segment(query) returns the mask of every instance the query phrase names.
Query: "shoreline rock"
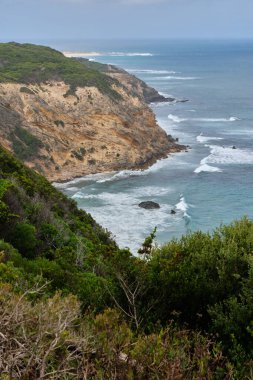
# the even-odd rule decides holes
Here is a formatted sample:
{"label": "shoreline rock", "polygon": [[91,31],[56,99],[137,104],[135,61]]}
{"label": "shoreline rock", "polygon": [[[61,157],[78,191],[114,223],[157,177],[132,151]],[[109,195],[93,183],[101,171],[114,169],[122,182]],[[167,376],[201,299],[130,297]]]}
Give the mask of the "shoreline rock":
{"label": "shoreline rock", "polygon": [[157,203],[152,201],[144,201],[140,203],[137,205],[141,208],[148,209],[148,210],[155,209],[159,209],[160,207],[161,206]]}

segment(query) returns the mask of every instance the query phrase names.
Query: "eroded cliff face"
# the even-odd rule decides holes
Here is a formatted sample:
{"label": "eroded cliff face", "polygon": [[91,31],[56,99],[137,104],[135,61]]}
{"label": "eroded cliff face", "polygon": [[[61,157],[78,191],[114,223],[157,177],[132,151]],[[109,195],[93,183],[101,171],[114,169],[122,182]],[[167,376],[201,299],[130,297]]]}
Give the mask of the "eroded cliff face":
{"label": "eroded cliff face", "polygon": [[150,92],[135,79],[130,80],[123,72],[117,74],[112,71],[109,75],[116,77],[124,86],[114,86],[114,90],[121,94],[121,99],[117,101],[102,93],[96,87],[89,87],[77,88],[75,95],[68,95],[69,86],[63,82],[52,81],[40,84],[26,84],[0,83],[0,132],[1,144],[18,155],[30,167],[43,174],[51,181],[62,181],[93,173],[125,169],[144,168],[172,152],[183,149],[158,126],[153,113],[146,103],[147,99],[151,101],[156,92],[148,99]]}

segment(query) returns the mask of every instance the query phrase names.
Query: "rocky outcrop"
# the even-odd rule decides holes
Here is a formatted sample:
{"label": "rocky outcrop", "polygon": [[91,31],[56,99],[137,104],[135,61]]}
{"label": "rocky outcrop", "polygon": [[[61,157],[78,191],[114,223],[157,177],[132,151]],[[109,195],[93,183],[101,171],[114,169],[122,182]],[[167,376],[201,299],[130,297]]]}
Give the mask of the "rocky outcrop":
{"label": "rocky outcrop", "polygon": [[115,80],[128,91],[132,96],[136,96],[147,104],[161,102],[183,102],[188,100],[179,100],[173,97],[166,97],[162,95],[156,90],[148,85],[143,81],[123,69],[110,64],[103,64],[96,62],[90,61],[84,58],[78,58],[77,61],[83,63],[87,68],[91,69],[95,69],[101,73],[105,74]]}
{"label": "rocky outcrop", "polygon": [[176,143],[172,137],[167,135],[157,124],[153,113],[146,103],[152,101],[166,99],[160,96],[154,89],[150,89],[145,83],[125,72],[109,66],[107,74],[114,77],[113,91],[119,93],[119,99],[114,99],[110,96],[102,92],[96,87],[77,87],[74,93],[70,91],[70,86],[62,81],[53,80],[42,83],[0,83],[0,136],[2,145],[12,151],[30,167],[41,173],[52,181],[62,181],[93,173],[126,169],[146,168],[158,159],[165,157],[170,153],[179,151],[183,148]]}
{"label": "rocky outcrop", "polygon": [[160,207],[161,206],[157,203],[152,201],[145,201],[140,203],[139,202],[139,207],[146,209],[159,209]]}

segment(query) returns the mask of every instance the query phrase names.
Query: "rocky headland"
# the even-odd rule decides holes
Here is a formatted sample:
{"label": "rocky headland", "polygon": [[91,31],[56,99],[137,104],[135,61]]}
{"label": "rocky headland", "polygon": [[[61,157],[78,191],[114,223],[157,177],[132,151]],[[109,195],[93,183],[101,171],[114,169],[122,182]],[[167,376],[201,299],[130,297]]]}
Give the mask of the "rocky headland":
{"label": "rocky headland", "polygon": [[[147,104],[159,101],[170,101],[148,86],[144,82],[122,70],[110,65],[103,65],[85,60],[67,58],[61,53],[49,48],[11,43],[13,44],[0,44],[0,136],[2,145],[13,152],[29,166],[44,175],[51,181],[63,181],[88,174],[115,170],[144,168],[173,152],[181,151],[182,147],[157,124],[154,114]],[[17,61],[6,51],[7,45],[16,53],[20,53]],[[25,61],[28,50],[31,64],[30,72],[26,68]]]}

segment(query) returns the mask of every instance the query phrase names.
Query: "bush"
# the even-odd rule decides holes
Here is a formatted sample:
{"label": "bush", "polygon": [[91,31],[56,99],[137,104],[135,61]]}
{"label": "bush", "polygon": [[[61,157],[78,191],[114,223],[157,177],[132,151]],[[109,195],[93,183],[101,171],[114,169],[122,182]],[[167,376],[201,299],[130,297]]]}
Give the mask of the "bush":
{"label": "bush", "polygon": [[39,150],[44,146],[42,142],[36,137],[22,127],[16,127],[15,130],[10,136],[12,143],[13,150],[17,157],[22,160],[27,161],[25,160],[31,161],[35,156],[36,158],[39,154]]}
{"label": "bush", "polygon": [[27,87],[22,86],[21,88],[20,86],[20,91],[21,93],[25,93],[31,95],[35,95],[35,94],[32,90]]}
{"label": "bush", "polygon": [[54,122],[56,126],[60,126],[64,127],[65,125],[65,123],[61,120],[55,120]]}
{"label": "bush", "polygon": [[17,224],[13,232],[13,237],[11,238],[11,242],[15,248],[17,248],[21,254],[22,253],[25,257],[31,258],[35,257],[36,253],[35,250],[37,243],[36,234],[36,230],[34,226],[28,223],[17,223]]}

